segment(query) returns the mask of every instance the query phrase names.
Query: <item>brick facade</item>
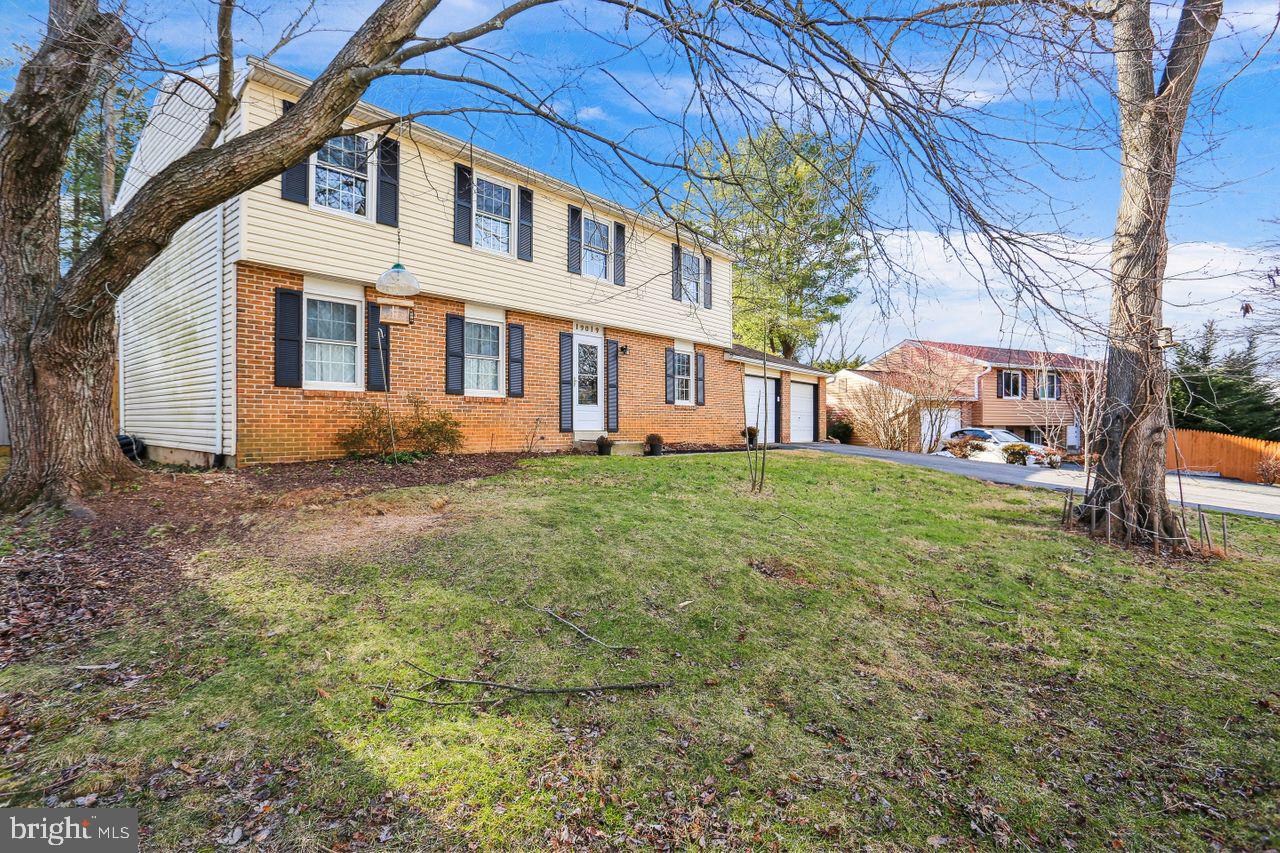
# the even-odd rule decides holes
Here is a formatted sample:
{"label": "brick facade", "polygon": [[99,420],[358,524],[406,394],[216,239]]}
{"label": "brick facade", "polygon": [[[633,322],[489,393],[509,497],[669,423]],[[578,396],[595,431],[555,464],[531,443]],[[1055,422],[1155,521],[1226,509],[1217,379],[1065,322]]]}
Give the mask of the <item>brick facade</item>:
{"label": "brick facade", "polygon": [[[506,321],[525,325],[524,398],[462,396],[444,394],[445,314],[465,312],[463,302],[424,295],[416,296],[413,324],[391,326],[391,392],[339,391],[276,387],[274,383],[274,290],[279,287],[303,290],[303,275],[297,272],[241,263],[237,265],[236,402],[238,462],[242,464],[340,457],[335,436],[354,422],[360,404],[367,400],[400,412],[408,409],[407,397],[420,396],[432,408],[451,412],[461,423],[466,451],[556,450],[571,446],[573,435],[558,430],[559,333],[573,330],[572,321],[508,310]],[[620,440],[641,440],[652,431],[661,434],[668,443],[687,442],[726,444],[741,441],[743,364],[726,360],[724,349],[697,344],[696,351],[705,356],[705,406],[665,404],[665,352],[673,340],[606,327],[604,336],[628,351],[619,355],[619,431],[612,436]],[[784,372],[782,438],[787,440],[789,375]],[[819,423],[825,423],[823,393],[819,393]],[[366,287],[366,299],[375,299],[375,290]]]}

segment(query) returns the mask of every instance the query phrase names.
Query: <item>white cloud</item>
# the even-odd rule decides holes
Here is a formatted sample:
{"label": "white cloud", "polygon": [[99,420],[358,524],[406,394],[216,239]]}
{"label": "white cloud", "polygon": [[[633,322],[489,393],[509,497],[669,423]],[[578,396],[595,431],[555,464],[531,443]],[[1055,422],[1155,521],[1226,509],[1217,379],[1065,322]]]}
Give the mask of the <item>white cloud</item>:
{"label": "white cloud", "polygon": [[[899,275],[878,300],[871,295],[872,283],[844,315],[849,350],[871,356],[902,339],[914,337],[978,344],[1096,352],[1101,346],[1109,309],[1108,243],[1076,241],[1059,258],[1042,258],[1037,282],[1040,298],[1014,287],[983,250],[975,246],[958,253],[937,234],[916,232],[887,240],[887,252],[910,276]],[[1175,338],[1184,339],[1211,318],[1228,328],[1238,323],[1243,292],[1256,285],[1269,259],[1256,250],[1216,243],[1190,242],[1170,246],[1164,298],[1164,323],[1174,328]],[[1069,316],[1065,320],[1053,308]]]}

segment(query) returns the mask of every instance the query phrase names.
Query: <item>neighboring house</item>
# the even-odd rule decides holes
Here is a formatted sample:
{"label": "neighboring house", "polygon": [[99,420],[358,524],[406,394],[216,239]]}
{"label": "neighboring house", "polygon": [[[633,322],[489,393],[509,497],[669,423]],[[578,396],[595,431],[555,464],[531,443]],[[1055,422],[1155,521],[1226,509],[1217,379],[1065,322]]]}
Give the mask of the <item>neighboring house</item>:
{"label": "neighboring house", "polygon": [[[1088,420],[1089,400],[1082,399],[1098,385],[1084,378],[1098,373],[1101,366],[1097,361],[1060,353],[907,339],[858,369],[837,372],[829,390],[830,406],[850,412],[855,422],[865,422],[863,433],[876,433],[875,421],[884,419],[866,410],[879,406],[912,422],[900,430],[910,448],[929,452],[954,431],[967,427],[1004,428],[1032,442],[1078,447],[1081,441],[1081,424]],[[874,435],[863,434],[854,439],[874,443]]]}
{"label": "neighboring house", "polygon": [[[629,441],[657,432],[667,441],[721,444],[741,441],[744,417],[767,417],[774,440],[815,439],[824,418],[824,374],[806,366],[732,347],[731,257],[719,246],[693,240],[654,220],[529,168],[418,124],[400,124],[383,140],[372,133],[334,139],[301,165],[193,219],[119,299],[119,429],[146,439],[155,458],[206,464],[292,461],[341,455],[334,438],[369,401],[403,411],[414,396],[460,420],[467,451],[557,449],[606,434]],[[159,94],[125,177],[118,205],[191,144],[203,129],[209,102],[201,86],[177,81]],[[308,85],[307,79],[253,60],[240,76],[241,103],[226,132],[243,134],[280,116]],[[398,260],[417,276],[423,292],[409,299],[384,297],[373,288],[378,277]],[[386,119],[394,114],[360,103],[348,126]]]}

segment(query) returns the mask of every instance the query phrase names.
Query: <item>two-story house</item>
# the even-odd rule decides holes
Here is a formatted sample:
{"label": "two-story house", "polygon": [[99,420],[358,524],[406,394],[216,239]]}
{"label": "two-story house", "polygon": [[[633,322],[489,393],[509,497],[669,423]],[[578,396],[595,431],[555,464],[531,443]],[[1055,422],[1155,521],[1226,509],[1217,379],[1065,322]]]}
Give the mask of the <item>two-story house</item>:
{"label": "two-story house", "polygon": [[[460,420],[467,451],[559,449],[603,434],[634,441],[656,431],[669,443],[740,443],[744,422],[767,422],[771,440],[815,440],[823,422],[825,377],[820,371],[732,346],[732,258],[723,248],[496,154],[416,123],[399,123],[388,133],[357,133],[331,140],[305,162],[193,219],[118,300],[120,431],[144,437],[156,458],[205,464],[292,461],[341,455],[335,439],[368,401],[402,411],[414,396]],[[193,143],[204,126],[210,101],[201,86],[175,80],[158,95],[124,180],[118,205]],[[309,81],[265,62],[251,61],[239,79],[239,104],[226,133],[242,134],[276,119],[303,93]],[[397,262],[417,278],[421,292],[393,298],[377,291],[375,282]],[[353,128],[392,118],[393,114],[361,102],[347,124]]]}
{"label": "two-story house", "polygon": [[1101,392],[1097,376],[1102,366],[1097,361],[1061,353],[923,340],[905,340],[856,370],[843,370],[836,374],[829,391],[831,406],[852,409],[866,404],[868,383],[891,390],[902,402],[900,411],[925,409],[936,416],[921,418],[919,449],[930,451],[953,432],[967,427],[1002,428],[1033,442],[1075,447],[1080,445],[1082,412],[1098,402],[1085,399],[1087,394]]}

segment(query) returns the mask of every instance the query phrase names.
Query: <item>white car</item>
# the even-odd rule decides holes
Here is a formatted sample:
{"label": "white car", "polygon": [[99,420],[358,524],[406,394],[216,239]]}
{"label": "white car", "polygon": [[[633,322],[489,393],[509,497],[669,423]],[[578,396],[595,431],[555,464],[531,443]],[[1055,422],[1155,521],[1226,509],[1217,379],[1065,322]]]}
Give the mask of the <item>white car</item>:
{"label": "white car", "polygon": [[958,439],[968,435],[993,446],[993,448],[998,449],[1011,444],[1025,444],[1034,452],[1043,454],[1048,449],[1043,445],[1028,441],[1007,430],[995,428],[991,429],[983,428],[965,428],[951,433],[949,438]]}

